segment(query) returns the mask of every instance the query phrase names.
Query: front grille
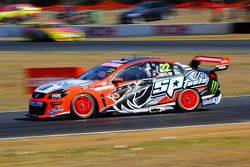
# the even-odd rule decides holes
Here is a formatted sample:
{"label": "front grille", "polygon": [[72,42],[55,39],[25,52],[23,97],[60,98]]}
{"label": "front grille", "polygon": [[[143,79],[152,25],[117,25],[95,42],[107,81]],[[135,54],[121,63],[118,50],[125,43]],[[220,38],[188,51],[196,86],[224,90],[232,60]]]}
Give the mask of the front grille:
{"label": "front grille", "polygon": [[34,92],[32,95],[32,98],[39,99],[37,98],[42,98],[47,94],[43,93]]}
{"label": "front grille", "polygon": [[45,113],[47,104],[46,103],[42,103],[44,104],[40,107],[36,106],[33,106],[29,105],[29,113],[32,115],[38,115],[36,116],[41,115],[43,115]]}

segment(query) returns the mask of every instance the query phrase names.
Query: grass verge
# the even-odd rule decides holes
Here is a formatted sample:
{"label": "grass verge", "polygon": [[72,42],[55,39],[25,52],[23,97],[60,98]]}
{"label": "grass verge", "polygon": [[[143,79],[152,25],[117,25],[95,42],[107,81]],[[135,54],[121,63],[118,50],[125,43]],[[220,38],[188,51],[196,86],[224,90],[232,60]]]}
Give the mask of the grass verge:
{"label": "grass verge", "polygon": [[60,137],[35,138],[15,140],[8,140],[0,141],[0,157],[1,167],[23,166],[28,167],[36,165],[37,167],[44,166],[64,167],[65,166],[86,166],[121,167],[125,166],[138,167],[164,166],[181,167],[233,167],[245,167],[249,165],[250,161],[249,157],[250,151],[250,123],[241,125],[211,126],[205,127],[183,128],[171,129],[153,130],[137,132],[87,135]]}

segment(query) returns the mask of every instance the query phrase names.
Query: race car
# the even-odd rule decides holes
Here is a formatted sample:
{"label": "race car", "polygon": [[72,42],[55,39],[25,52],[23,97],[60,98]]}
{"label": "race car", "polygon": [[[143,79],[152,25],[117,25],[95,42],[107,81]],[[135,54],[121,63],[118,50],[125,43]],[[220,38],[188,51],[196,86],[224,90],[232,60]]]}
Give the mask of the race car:
{"label": "race car", "polygon": [[30,23],[24,27],[23,31],[24,37],[36,41],[79,41],[84,40],[85,36],[85,33],[79,30],[78,30],[71,28],[65,27],[64,25],[57,23],[50,22],[46,23]]}
{"label": "race car", "polygon": [[[192,111],[196,110],[198,106],[205,106],[219,103],[222,97],[216,71],[228,69],[230,61],[230,57],[224,57],[198,56],[192,59],[190,65],[186,65],[173,61],[161,58],[149,58],[143,57],[125,58],[114,60],[100,64],[84,73],[75,79],[62,80],[46,84],[39,87],[34,91],[29,102],[29,111],[27,116],[40,119],[47,118],[52,118],[64,116],[71,116],[71,118],[85,119],[104,114],[123,114],[146,113],[166,112],[174,110],[181,111]],[[201,62],[216,63],[215,68],[209,69],[200,67]]]}
{"label": "race car", "polygon": [[41,16],[42,12],[41,14],[42,9],[34,6],[31,4],[11,4],[13,5],[8,5],[1,9],[0,14],[0,22],[16,22],[25,21],[31,19],[31,18]]}

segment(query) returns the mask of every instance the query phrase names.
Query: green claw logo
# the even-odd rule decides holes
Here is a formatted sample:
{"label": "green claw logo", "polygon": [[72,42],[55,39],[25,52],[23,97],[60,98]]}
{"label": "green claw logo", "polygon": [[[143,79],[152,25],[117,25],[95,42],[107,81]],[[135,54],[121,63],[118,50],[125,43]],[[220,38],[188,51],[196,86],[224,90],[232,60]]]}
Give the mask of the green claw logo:
{"label": "green claw logo", "polygon": [[215,94],[217,91],[219,87],[219,83],[215,81],[212,80],[212,85],[210,91],[212,94]]}

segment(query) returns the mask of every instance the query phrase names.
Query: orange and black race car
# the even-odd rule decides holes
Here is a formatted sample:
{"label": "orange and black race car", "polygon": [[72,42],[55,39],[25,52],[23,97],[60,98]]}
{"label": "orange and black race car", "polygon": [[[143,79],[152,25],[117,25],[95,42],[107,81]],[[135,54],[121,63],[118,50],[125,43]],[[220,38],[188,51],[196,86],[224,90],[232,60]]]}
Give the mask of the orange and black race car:
{"label": "orange and black race car", "polygon": [[[202,56],[198,56],[192,59],[190,65],[186,65],[160,58],[145,58],[141,57],[133,58],[124,58],[111,61],[101,64],[89,70],[75,79],[71,79],[54,82],[40,86],[34,92],[29,102],[29,111],[27,116],[34,118],[50,118],[68,115],[74,118],[89,118],[99,114],[116,113],[126,114],[148,112],[148,113],[165,112],[173,110],[186,111],[194,111],[199,105],[203,106],[215,104],[219,103],[221,99],[220,85],[217,78],[216,71],[228,69],[230,58],[228,57],[222,58],[218,57]],[[212,69],[204,68],[200,68],[200,62],[216,63],[216,67]]]}

